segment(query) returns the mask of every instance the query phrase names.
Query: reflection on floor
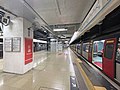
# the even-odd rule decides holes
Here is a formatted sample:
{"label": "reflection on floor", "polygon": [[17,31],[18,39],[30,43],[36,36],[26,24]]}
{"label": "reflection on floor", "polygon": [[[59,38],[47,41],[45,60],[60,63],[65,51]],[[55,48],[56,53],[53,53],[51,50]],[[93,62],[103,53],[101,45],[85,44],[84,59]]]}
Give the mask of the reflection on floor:
{"label": "reflection on floor", "polygon": [[102,69],[102,57],[98,56],[94,56],[93,59],[93,64],[94,64],[100,68]]}
{"label": "reflection on floor", "polygon": [[102,57],[98,56],[94,56],[96,57],[93,57],[93,61],[96,62],[102,62]]}
{"label": "reflection on floor", "polygon": [[64,54],[64,52],[60,53],[51,53],[44,51],[45,52],[40,52],[34,53],[34,68],[25,74],[23,75],[19,75],[15,74],[7,73],[4,72],[0,73],[0,90],[70,90],[70,76],[75,76],[74,70],[73,68],[73,64],[71,64],[70,57],[70,56],[67,49]]}
{"label": "reflection on floor", "polygon": [[3,70],[3,59],[0,59],[0,71]]}
{"label": "reflection on floor", "polygon": [[95,62],[93,63],[102,69],[102,62]]}

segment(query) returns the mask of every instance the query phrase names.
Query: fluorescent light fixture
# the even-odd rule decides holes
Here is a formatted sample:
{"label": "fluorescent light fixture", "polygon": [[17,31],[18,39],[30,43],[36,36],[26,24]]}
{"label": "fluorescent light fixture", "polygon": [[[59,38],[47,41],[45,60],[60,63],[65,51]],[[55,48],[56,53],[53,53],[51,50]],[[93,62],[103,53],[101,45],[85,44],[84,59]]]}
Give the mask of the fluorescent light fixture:
{"label": "fluorescent light fixture", "polygon": [[53,29],[53,31],[67,31],[67,29],[63,28],[59,29]]}
{"label": "fluorescent light fixture", "polygon": [[78,31],[74,32],[74,33],[69,43],[70,44],[76,39],[79,37],[80,33],[81,32]]}
{"label": "fluorescent light fixture", "polygon": [[34,39],[33,38],[33,42],[45,43],[47,43],[47,41],[40,40]]}
{"label": "fluorescent light fixture", "polygon": [[56,41],[56,39],[50,39],[50,41]]}
{"label": "fluorescent light fixture", "polygon": [[65,36],[61,36],[60,38],[67,38]]}
{"label": "fluorescent light fixture", "polygon": [[0,36],[0,39],[4,38],[2,37],[4,36]]}
{"label": "fluorescent light fixture", "polygon": [[45,33],[48,31],[44,30]]}
{"label": "fluorescent light fixture", "polygon": [[68,41],[65,41],[65,43],[68,43]]}

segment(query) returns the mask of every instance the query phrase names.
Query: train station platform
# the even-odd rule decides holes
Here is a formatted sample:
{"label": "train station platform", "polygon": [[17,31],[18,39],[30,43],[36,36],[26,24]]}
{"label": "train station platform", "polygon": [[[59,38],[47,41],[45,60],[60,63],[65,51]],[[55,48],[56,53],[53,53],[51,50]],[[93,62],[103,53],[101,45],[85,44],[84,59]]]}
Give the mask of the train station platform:
{"label": "train station platform", "polygon": [[[53,53],[45,51],[42,51],[34,53],[34,62],[33,69],[26,73],[22,75],[9,73],[6,73],[1,70],[0,75],[0,90],[118,90],[108,82],[103,79],[100,78],[103,78],[98,76],[100,75],[93,75],[97,72],[91,67],[90,69],[89,67],[85,65],[85,62],[81,61],[70,48],[67,49],[62,52],[54,53]],[[100,84],[98,84],[102,82],[99,80],[103,80],[104,83]],[[102,85],[107,82],[107,83],[108,86]],[[0,64],[2,64],[3,60],[2,59]],[[88,71],[85,69],[88,68]],[[107,89],[110,88],[112,89]]]}
{"label": "train station platform", "polygon": [[70,58],[68,50],[63,51],[65,52],[53,53],[51,53],[46,51],[42,51],[34,53],[34,62],[33,69],[23,75],[14,74],[10,73],[1,72],[0,75],[0,90],[70,90],[70,76],[75,76],[74,70],[73,68],[72,61],[70,61]]}
{"label": "train station platform", "polygon": [[[103,73],[101,70],[102,69],[99,69],[95,66],[90,63],[83,57],[75,51],[72,49],[75,54],[78,58],[78,67],[81,67],[83,71],[84,77],[86,77],[86,80],[88,84],[87,83],[88,87],[94,86],[96,89],[97,90],[97,89],[100,90],[98,89],[103,90],[120,90],[120,86],[114,82],[114,81],[109,78],[104,74]],[[93,85],[88,85],[91,83]],[[101,88],[103,89],[100,89]]]}

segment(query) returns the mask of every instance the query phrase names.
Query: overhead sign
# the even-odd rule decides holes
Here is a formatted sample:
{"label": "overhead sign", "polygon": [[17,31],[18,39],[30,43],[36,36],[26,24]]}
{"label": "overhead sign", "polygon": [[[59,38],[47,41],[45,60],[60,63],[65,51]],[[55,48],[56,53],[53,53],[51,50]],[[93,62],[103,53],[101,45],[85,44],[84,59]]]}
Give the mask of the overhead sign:
{"label": "overhead sign", "polygon": [[114,40],[109,40],[111,41],[107,41],[106,43],[114,43]]}

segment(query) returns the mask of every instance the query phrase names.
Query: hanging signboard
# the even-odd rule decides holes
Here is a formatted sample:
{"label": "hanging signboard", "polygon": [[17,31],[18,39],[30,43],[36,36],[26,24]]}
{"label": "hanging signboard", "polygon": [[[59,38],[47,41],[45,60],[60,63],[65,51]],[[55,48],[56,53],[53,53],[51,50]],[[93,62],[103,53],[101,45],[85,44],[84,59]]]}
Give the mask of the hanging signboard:
{"label": "hanging signboard", "polygon": [[25,65],[33,61],[33,51],[32,46],[33,48],[33,39],[27,38],[25,38]]}

